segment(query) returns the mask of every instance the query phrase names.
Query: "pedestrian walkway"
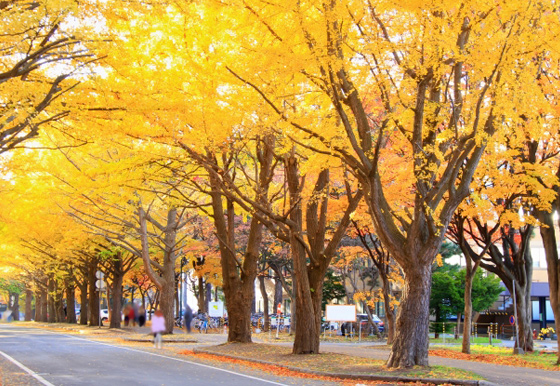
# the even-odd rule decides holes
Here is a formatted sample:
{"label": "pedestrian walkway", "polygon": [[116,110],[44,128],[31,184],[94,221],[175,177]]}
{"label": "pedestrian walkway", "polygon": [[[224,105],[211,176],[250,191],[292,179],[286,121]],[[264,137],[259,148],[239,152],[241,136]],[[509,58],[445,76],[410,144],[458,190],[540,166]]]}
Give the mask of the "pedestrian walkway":
{"label": "pedestrian walkway", "polygon": [[[429,361],[430,365],[437,365],[453,367],[475,372],[488,380],[489,382],[501,385],[521,386],[526,385],[560,385],[560,372],[551,371],[486,363],[430,356]],[[374,346],[362,344],[358,346],[344,345],[333,343],[322,343],[320,349],[324,352],[329,352],[345,354],[355,356],[386,360],[391,352],[385,348],[377,348]]]}
{"label": "pedestrian walkway", "polygon": [[[430,356],[429,361],[430,365],[438,365],[458,368],[474,372],[480,375],[490,382],[497,385],[518,386],[532,385],[547,386],[560,385],[560,372],[535,369],[530,368],[509,366],[479,362]],[[343,354],[353,356],[384,360],[388,359],[390,351],[386,346],[379,344],[375,345],[370,342],[366,343],[339,343],[323,342],[321,345],[321,351]],[[199,344],[210,346],[227,342],[227,335],[223,334],[194,334],[194,337],[198,340]],[[291,343],[268,343],[286,346],[291,346]],[[258,339],[253,339],[258,343]],[[547,346],[553,346],[553,343]]]}

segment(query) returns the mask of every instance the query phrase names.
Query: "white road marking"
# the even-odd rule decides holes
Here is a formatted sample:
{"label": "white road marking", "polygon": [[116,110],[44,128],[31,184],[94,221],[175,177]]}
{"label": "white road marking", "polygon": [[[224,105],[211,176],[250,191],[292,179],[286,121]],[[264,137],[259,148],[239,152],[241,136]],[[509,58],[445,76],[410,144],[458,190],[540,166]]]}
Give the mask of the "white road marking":
{"label": "white road marking", "polygon": [[[208,365],[198,363],[178,358],[163,355],[135,349],[121,346],[119,346],[78,337],[66,334],[62,334],[57,332],[45,330],[40,331],[57,335],[61,335],[69,338],[87,342],[88,343],[94,343],[124,350],[151,355],[154,356],[172,360],[202,367],[216,370],[232,374],[251,379],[260,381],[271,384],[283,386],[288,386],[288,385],[244,374]],[[48,383],[44,384],[54,386],[46,381],[44,381]]]}
{"label": "white road marking", "polygon": [[5,353],[1,351],[0,350],[0,354],[13,363],[33,377],[37,380],[42,384],[46,386],[54,386],[53,384],[49,382],[38,374],[34,372],[21,363]]}
{"label": "white road marking", "polygon": [[113,345],[106,343],[88,340],[89,339],[80,338],[64,334],[64,335],[74,339],[81,340],[88,342],[93,342],[98,344],[129,351],[146,354],[167,359],[169,359],[198,366],[212,369],[232,374],[251,379],[260,381],[271,384],[284,386],[288,386],[288,385],[244,374],[208,365],[198,363],[178,358],[163,355],[140,350],[119,346]]}

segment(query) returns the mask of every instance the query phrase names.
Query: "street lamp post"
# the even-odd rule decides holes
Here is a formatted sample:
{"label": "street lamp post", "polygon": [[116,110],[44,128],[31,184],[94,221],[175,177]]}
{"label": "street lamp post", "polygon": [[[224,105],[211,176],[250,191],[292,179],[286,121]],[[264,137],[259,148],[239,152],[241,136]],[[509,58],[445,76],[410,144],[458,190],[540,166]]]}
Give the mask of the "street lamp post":
{"label": "street lamp post", "polygon": [[184,283],[183,272],[183,266],[187,264],[187,259],[184,257],[182,257],[180,263],[180,299],[179,297],[180,303],[180,316],[182,319],[183,315],[183,303],[184,291],[183,287]]}

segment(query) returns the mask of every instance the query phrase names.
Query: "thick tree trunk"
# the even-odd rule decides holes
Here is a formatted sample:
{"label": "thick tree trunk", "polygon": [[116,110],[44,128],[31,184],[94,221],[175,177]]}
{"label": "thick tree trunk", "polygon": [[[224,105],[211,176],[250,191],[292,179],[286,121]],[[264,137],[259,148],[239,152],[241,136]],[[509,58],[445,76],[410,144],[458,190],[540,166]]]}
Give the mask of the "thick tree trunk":
{"label": "thick tree trunk", "polygon": [[72,283],[68,282],[66,288],[66,301],[67,305],[66,318],[67,323],[75,324],[77,322],[75,304],[75,286],[72,281]]}
{"label": "thick tree trunk", "polygon": [[121,328],[122,302],[122,292],[123,276],[119,274],[113,278],[111,296],[112,294],[112,303],[111,308],[110,323],[109,328]]}
{"label": "thick tree trunk", "polygon": [[14,321],[18,321],[20,320],[19,313],[19,293],[10,293],[9,296],[10,299],[9,302],[10,307],[9,307],[12,312],[12,317]]}
{"label": "thick tree trunk", "polygon": [[34,321],[38,322],[43,320],[42,319],[42,315],[41,292],[40,287],[35,290],[35,308]]}
{"label": "thick tree trunk", "polygon": [[[555,230],[553,220],[553,213],[540,211],[536,213],[538,218],[545,226],[540,226],[540,231],[546,255],[548,279],[549,285],[550,303],[555,319],[555,332],[560,335],[560,259],[558,251],[558,242],[556,238]],[[557,210],[560,206],[560,197],[557,197],[555,204]],[[556,365],[560,365],[560,350],[558,350]],[[557,173],[560,174],[560,168]]]}
{"label": "thick tree trunk", "polygon": [[175,290],[174,283],[175,279],[174,266],[174,258],[165,252],[164,257],[164,269],[162,273],[162,287],[160,290],[159,302],[160,300],[160,308],[163,313],[165,319],[166,331],[167,334],[172,334],[174,329],[174,304]]}
{"label": "thick tree trunk", "polygon": [[206,282],[205,287],[206,294],[205,298],[206,304],[206,309],[208,313],[209,311],[209,302],[211,301],[212,297],[212,284],[208,282]]}
{"label": "thick tree trunk", "polygon": [[395,315],[394,308],[391,304],[391,298],[389,293],[391,285],[386,274],[381,274],[383,286],[382,290],[384,302],[385,316],[385,331],[387,335],[387,345],[392,345],[394,340],[395,334]]}
{"label": "thick tree trunk", "polygon": [[47,307],[47,289],[42,283],[39,287],[39,291],[36,297],[36,316],[35,321],[42,322],[47,322],[47,316],[48,312]]}
{"label": "thick tree trunk", "polygon": [[283,302],[282,285],[282,284],[281,280],[277,277],[275,277],[274,299],[273,304],[274,307],[277,307],[278,304]]}
{"label": "thick tree trunk", "polygon": [[48,317],[47,319],[48,323],[55,323],[56,321],[56,314],[55,299],[54,299],[56,288],[54,280],[52,277],[49,277],[48,282],[47,304],[48,308]]}
{"label": "thick tree trunk", "polygon": [[[265,281],[265,277],[261,275],[261,276],[258,277],[261,295],[263,299],[263,309],[264,321],[263,330],[264,332],[268,332],[270,327],[269,308],[269,303],[268,294],[266,290]],[[277,307],[276,303],[274,307]]]}
{"label": "thick tree trunk", "polygon": [[63,295],[63,291],[60,287],[59,283],[57,281],[56,287],[55,298],[56,320],[58,323],[62,323],[66,322],[66,316],[64,310]]}
{"label": "thick tree trunk", "polygon": [[27,288],[26,290],[25,309],[25,321],[30,321],[33,319],[32,310],[33,291],[32,290]]}
{"label": "thick tree trunk", "polygon": [[204,282],[204,278],[202,277],[198,277],[198,291],[197,295],[198,307],[200,312],[205,313],[208,311],[206,307],[207,302],[206,301],[206,294]]}
{"label": "thick tree trunk", "polygon": [[464,308],[464,322],[463,327],[462,348],[462,352],[467,354],[471,354],[470,335],[472,328],[472,318],[473,314],[472,307],[472,283],[474,275],[471,277],[467,274],[465,285],[465,290],[464,299],[465,303]]}
{"label": "thick tree trunk", "polygon": [[464,322],[463,327],[462,350],[463,353],[469,354],[471,353],[470,344],[470,334],[472,327],[472,317],[473,313],[472,308],[472,288],[473,282],[477,267],[477,265],[473,266],[469,256],[467,256],[466,259],[467,260],[465,281],[464,300]]}
{"label": "thick tree trunk", "polygon": [[388,361],[387,366],[391,368],[407,368],[418,365],[423,366],[428,366],[429,303],[431,287],[431,263],[421,265],[419,261],[415,266],[406,267],[405,274],[405,285],[397,317],[396,334]]}
{"label": "thick tree trunk", "polygon": [[228,307],[228,342],[251,343],[251,306],[254,296],[254,292],[237,290],[239,291],[230,291],[231,293],[226,298],[226,304],[235,304],[235,306]]}
{"label": "thick tree trunk", "polygon": [[531,327],[531,312],[530,291],[531,283],[527,283],[527,288],[523,288],[524,292],[519,293],[517,297],[517,317],[519,337],[519,347],[526,352],[534,352],[532,328]]}
{"label": "thick tree trunk", "polygon": [[99,292],[97,289],[95,284],[97,279],[96,274],[98,268],[98,264],[97,260],[89,262],[88,271],[88,290],[89,298],[88,296],[89,324],[91,326],[100,326],[100,320],[99,303],[100,301]]}
{"label": "thick tree trunk", "polygon": [[87,280],[84,280],[84,282],[80,287],[80,325],[87,325],[88,323],[88,285]]}
{"label": "thick tree trunk", "polygon": [[[294,285],[296,304],[296,312],[297,326],[295,334],[293,349],[293,354],[318,354],[320,342],[320,316],[316,315],[314,304],[310,289],[312,288],[307,272],[306,253],[304,249],[296,238],[292,235],[292,256],[294,267],[294,275],[298,277]],[[313,291],[320,293],[313,287]],[[292,214],[299,211],[295,209]]]}

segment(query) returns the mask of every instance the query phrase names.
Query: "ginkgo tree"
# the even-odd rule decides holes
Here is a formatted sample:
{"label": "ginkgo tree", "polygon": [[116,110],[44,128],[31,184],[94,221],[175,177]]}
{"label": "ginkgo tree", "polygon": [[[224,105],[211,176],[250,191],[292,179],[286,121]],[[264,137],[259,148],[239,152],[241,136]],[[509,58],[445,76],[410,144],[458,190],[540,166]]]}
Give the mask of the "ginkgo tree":
{"label": "ginkgo tree", "polygon": [[[95,60],[93,53],[81,42],[88,29],[87,24],[75,23],[80,6],[74,1],[37,0],[32,2],[18,1],[5,1],[0,4],[3,24],[3,33],[0,38],[0,50],[2,54],[0,58],[0,153],[24,146],[25,142],[38,136],[40,129],[49,126],[50,130],[61,120],[70,114],[72,108],[63,102],[63,98],[89,71],[87,64]],[[58,125],[57,130],[65,131],[65,125]]]}
{"label": "ginkgo tree", "polygon": [[[377,235],[404,271],[405,284],[397,322],[397,332],[388,363],[389,368],[428,364],[428,310],[432,263],[445,236],[445,231],[455,210],[468,194],[471,181],[489,137],[500,133],[506,122],[513,125],[522,120],[523,111],[531,109],[534,104],[525,101],[544,97],[536,82],[525,82],[528,76],[536,73],[543,55],[553,57],[557,51],[543,51],[547,41],[554,41],[559,22],[553,2],[532,3],[505,1],[487,3],[483,1],[381,2],[340,1],[315,5],[296,2],[264,2],[256,1],[229,2],[221,8],[229,30],[235,31],[239,49],[245,57],[227,64],[233,76],[257,93],[285,123],[284,135],[297,131],[308,135],[307,146],[324,153],[336,154],[354,170],[363,187]],[[407,160],[407,176],[414,176],[413,190],[399,205],[390,205],[385,189],[401,180],[388,180],[381,168],[386,153],[394,151],[387,141],[398,144]],[[364,98],[373,88],[381,106],[375,117],[366,112]]]}

